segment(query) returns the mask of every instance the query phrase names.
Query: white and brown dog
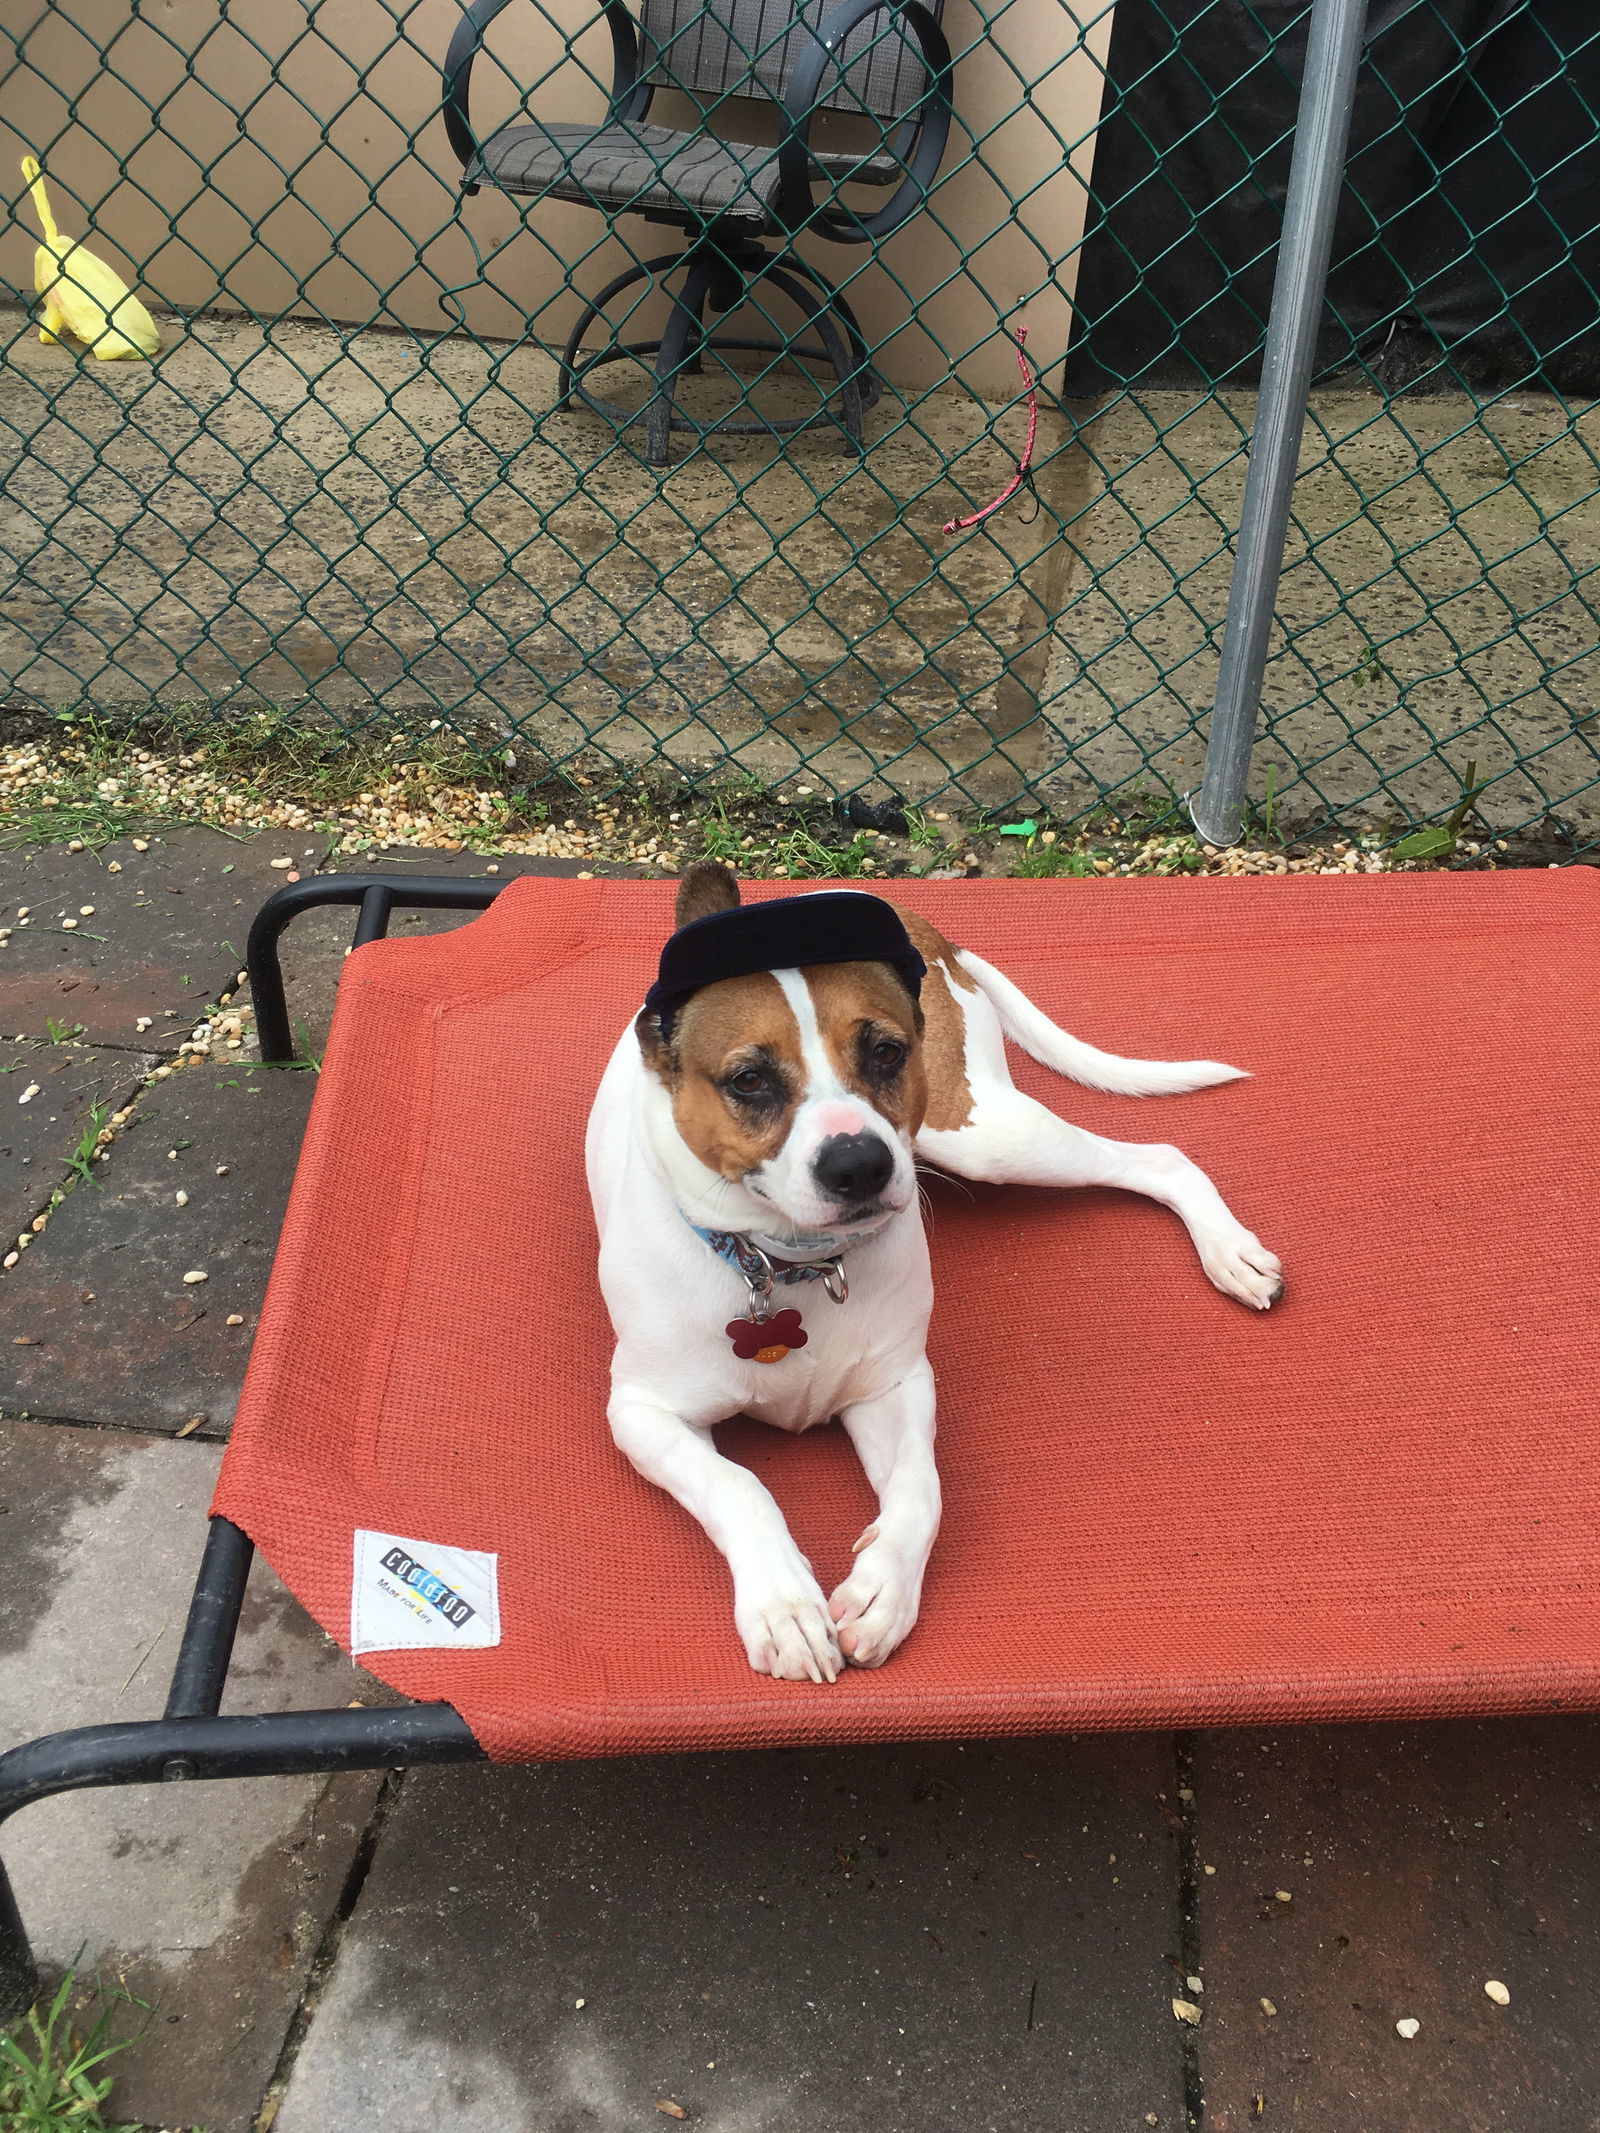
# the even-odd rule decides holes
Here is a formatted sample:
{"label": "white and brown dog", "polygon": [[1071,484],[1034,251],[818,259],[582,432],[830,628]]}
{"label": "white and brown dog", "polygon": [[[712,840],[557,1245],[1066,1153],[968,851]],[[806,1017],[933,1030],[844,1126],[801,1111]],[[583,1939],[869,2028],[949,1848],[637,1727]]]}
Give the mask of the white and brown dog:
{"label": "white and brown dog", "polygon": [[[696,1518],[729,1562],[736,1623],[752,1668],[783,1679],[834,1682],[845,1664],[879,1666],[911,1631],[940,1514],[933,1380],[924,1345],[934,1295],[915,1178],[918,1159],[968,1179],[1049,1186],[1114,1186],[1150,1196],[1182,1217],[1212,1284],[1248,1307],[1266,1310],[1282,1292],[1279,1261],[1231,1213],[1208,1178],[1174,1146],[1109,1142],[1070,1125],[1012,1086],[1003,1040],[1085,1085],[1129,1096],[1184,1092],[1238,1078],[1241,1070],[1212,1062],[1152,1063],[1110,1057],[1060,1030],[997,970],[911,914],[863,892],[822,892],[740,907],[736,878],[705,863],[685,875],[658,985],[608,1064],[589,1123],[587,1169],[600,1235],[600,1281],[617,1337],[608,1419],[623,1454]],[[795,1432],[838,1416],[856,1446],[880,1509],[857,1546],[851,1576],[825,1598],[765,1487],[714,1448],[713,1425],[741,1413]]]}

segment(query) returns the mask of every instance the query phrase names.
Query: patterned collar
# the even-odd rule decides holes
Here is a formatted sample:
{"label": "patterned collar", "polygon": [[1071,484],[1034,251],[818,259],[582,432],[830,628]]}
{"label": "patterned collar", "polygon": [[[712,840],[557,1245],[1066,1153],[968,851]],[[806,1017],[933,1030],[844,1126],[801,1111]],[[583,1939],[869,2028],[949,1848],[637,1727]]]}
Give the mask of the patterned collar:
{"label": "patterned collar", "polygon": [[[711,1250],[741,1273],[747,1281],[759,1285],[764,1279],[792,1285],[838,1275],[837,1255],[815,1263],[796,1262],[770,1254],[743,1235],[702,1227],[684,1217],[688,1225]],[[840,1241],[838,1250],[847,1248]]]}

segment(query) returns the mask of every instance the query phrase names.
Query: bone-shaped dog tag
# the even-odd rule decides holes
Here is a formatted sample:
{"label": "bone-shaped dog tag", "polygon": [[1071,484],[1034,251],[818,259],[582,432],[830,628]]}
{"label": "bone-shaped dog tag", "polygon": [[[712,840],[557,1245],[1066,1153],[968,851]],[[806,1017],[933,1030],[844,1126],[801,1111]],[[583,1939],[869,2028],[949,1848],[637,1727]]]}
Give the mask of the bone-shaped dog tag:
{"label": "bone-shaped dog tag", "polygon": [[808,1338],[798,1310],[786,1309],[760,1321],[750,1318],[729,1322],[725,1329],[732,1343],[737,1358],[767,1364],[781,1361],[793,1350],[806,1346]]}

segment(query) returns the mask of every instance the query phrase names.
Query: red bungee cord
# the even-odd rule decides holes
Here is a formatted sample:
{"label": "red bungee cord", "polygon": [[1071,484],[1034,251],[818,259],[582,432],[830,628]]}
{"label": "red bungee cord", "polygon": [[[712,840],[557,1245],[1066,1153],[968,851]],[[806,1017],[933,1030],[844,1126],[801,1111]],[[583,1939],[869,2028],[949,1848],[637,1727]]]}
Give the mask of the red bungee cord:
{"label": "red bungee cord", "polygon": [[981,510],[970,516],[946,522],[942,530],[948,536],[967,530],[977,525],[1007,504],[1029,478],[1038,424],[1037,379],[1023,351],[1028,328],[1019,325],[1014,335],[1018,363],[1029,405],[1029,423],[1026,444],[1013,479],[1003,491]]}

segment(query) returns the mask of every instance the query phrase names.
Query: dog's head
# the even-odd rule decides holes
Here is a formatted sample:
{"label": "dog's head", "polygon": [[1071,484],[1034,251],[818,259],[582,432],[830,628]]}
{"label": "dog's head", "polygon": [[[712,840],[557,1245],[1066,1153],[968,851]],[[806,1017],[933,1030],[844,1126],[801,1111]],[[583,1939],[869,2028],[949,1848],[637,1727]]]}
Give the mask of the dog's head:
{"label": "dog's head", "polygon": [[[647,1008],[635,1025],[646,1064],[666,1087],[678,1136],[706,1168],[745,1188],[766,1209],[796,1232],[843,1232],[874,1227],[909,1204],[916,1190],[911,1143],[921,1124],[927,1095],[921,1048],[922,1013],[904,969],[876,960],[828,962],[727,977],[702,984],[666,1017]],[[738,881],[724,866],[704,862],[690,869],[680,888],[675,917],[679,928],[739,905]]]}

